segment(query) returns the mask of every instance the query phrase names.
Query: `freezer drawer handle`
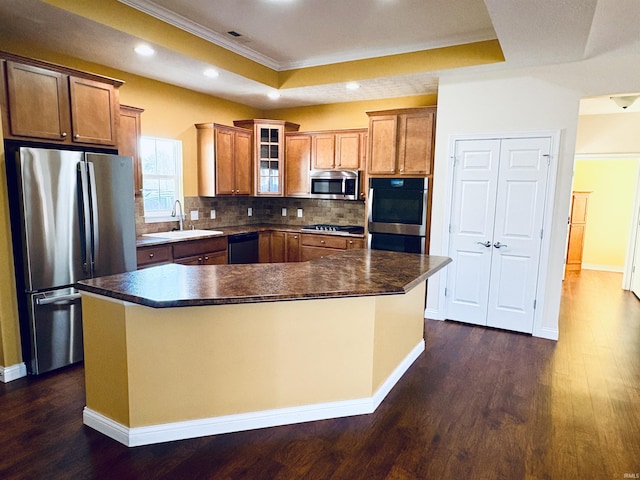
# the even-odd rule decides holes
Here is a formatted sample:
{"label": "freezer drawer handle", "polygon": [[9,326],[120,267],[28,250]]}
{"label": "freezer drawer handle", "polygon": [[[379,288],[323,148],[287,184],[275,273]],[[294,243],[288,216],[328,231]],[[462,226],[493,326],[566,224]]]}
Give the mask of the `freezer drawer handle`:
{"label": "freezer drawer handle", "polygon": [[74,293],[74,294],[45,298],[40,298],[36,299],[37,305],[44,305],[56,303],[67,302],[77,300],[81,298],[81,293]]}

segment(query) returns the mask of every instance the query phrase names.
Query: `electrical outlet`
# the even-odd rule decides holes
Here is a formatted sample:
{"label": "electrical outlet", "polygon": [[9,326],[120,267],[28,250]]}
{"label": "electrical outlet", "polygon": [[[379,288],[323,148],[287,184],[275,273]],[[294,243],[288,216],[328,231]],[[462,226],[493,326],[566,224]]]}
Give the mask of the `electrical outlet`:
{"label": "electrical outlet", "polygon": [[287,215],[287,208],[282,208],[282,209],[281,213],[283,217],[286,217]]}
{"label": "electrical outlet", "polygon": [[297,216],[298,218],[302,218],[303,216],[303,210],[302,208],[298,208],[297,211]]}
{"label": "electrical outlet", "polygon": [[216,217],[216,211],[217,210],[214,209],[210,210],[210,217],[211,219],[215,219]]}
{"label": "electrical outlet", "polygon": [[199,214],[198,210],[194,210],[190,211],[190,218],[192,221],[200,219],[199,218]]}
{"label": "electrical outlet", "polygon": [[250,206],[247,211],[247,213],[249,217],[253,215],[253,210]]}

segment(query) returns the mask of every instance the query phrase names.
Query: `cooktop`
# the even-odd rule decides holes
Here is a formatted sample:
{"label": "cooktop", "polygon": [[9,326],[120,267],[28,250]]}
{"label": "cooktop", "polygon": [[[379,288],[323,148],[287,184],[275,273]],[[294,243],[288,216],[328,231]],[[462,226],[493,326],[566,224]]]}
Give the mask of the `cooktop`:
{"label": "cooktop", "polygon": [[302,230],[311,231],[324,231],[339,232],[356,234],[360,234],[364,233],[364,227],[360,226],[352,225],[348,225],[322,224],[315,224],[302,227]]}

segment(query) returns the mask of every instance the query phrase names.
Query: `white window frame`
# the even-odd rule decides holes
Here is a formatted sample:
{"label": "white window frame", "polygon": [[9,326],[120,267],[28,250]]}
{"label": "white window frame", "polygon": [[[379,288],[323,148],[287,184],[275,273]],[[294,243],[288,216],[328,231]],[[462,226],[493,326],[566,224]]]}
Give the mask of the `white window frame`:
{"label": "white window frame", "polygon": [[[146,141],[158,141],[169,142],[174,145],[174,151],[175,155],[174,159],[176,163],[175,168],[175,175],[152,175],[146,174],[147,178],[151,177],[160,178],[173,178],[175,182],[176,188],[174,192],[174,196],[175,200],[180,200],[182,206],[184,205],[183,190],[183,168],[182,141],[173,139],[148,136],[141,136],[141,152],[142,150],[142,143]],[[141,165],[143,181],[143,187],[142,191],[143,201],[144,219],[145,223],[151,223],[175,221],[176,217],[171,216],[171,209],[151,212],[147,212],[144,208],[144,186],[145,174],[144,169]]]}

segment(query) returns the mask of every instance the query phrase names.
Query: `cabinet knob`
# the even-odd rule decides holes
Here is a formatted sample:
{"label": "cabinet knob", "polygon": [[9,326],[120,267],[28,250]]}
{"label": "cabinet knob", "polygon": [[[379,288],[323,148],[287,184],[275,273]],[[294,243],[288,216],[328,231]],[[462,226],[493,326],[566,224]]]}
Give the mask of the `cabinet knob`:
{"label": "cabinet knob", "polygon": [[207,257],[206,255],[204,258],[205,261],[208,261],[209,259],[208,255]]}
{"label": "cabinet knob", "polygon": [[295,239],[298,239],[298,236],[296,235],[295,234],[293,238]]}
{"label": "cabinet knob", "polygon": [[323,240],[322,239],[320,243],[322,244],[325,244],[325,241]]}
{"label": "cabinet knob", "polygon": [[154,253],[149,253],[149,258],[153,258],[154,257]]}
{"label": "cabinet knob", "polygon": [[75,134],[74,137],[75,139],[79,139],[80,137],[80,135],[79,134]]}
{"label": "cabinet knob", "polygon": [[66,132],[62,132],[61,135],[62,138],[66,138],[67,137],[67,133]]}
{"label": "cabinet knob", "polygon": [[203,260],[203,258],[202,257],[198,257],[198,262],[200,262],[200,264]]}

